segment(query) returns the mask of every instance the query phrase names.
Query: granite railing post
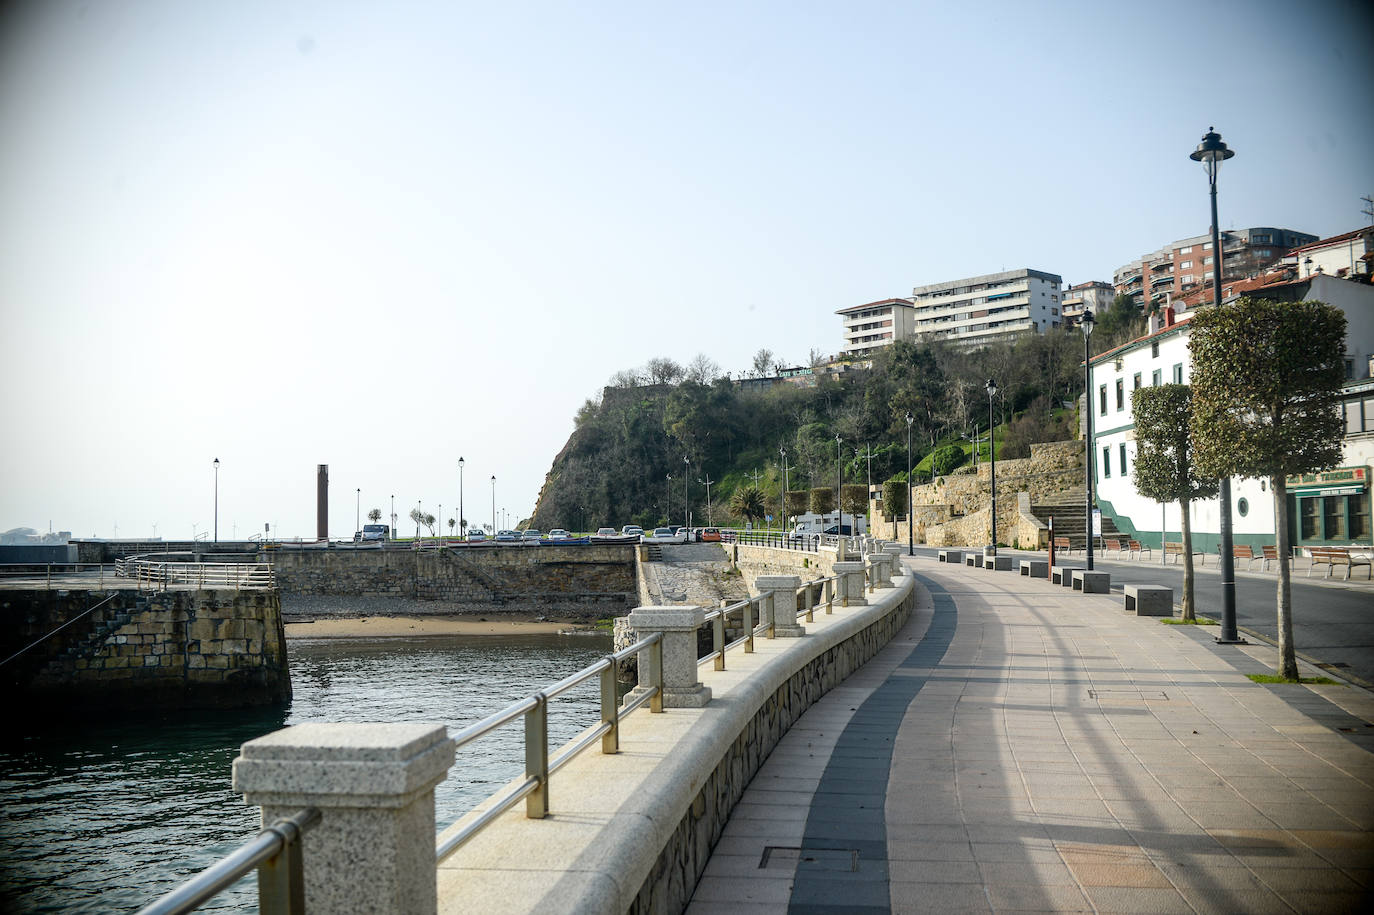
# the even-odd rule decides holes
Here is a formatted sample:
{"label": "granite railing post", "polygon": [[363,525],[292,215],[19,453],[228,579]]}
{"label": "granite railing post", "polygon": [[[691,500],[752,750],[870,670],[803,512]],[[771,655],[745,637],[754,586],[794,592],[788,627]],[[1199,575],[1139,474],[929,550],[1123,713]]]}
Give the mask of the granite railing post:
{"label": "granite railing post", "polygon": [[756,578],[756,587],[763,592],[772,591],[772,611],[771,628],[775,637],[782,638],[800,637],[805,635],[805,628],[797,623],[797,590],[801,585],[801,577],[793,575],[767,575]]}
{"label": "granite railing post", "polygon": [[875,552],[869,554],[866,558],[870,564],[872,577],[872,585],[874,589],[885,589],[893,587],[890,575],[891,558],[886,552]]}
{"label": "granite railing post", "polygon": [[889,555],[890,559],[890,574],[895,577],[906,574],[907,570],[905,565],[900,558],[905,552],[905,548],[901,544],[893,542],[884,543],[883,551]]}
{"label": "granite railing post", "polygon": [[302,837],[305,896],[310,913],[351,913],[360,911],[434,913],[437,907],[434,786],[444,779],[454,760],[454,745],[441,724],[308,723],[289,727],[245,743],[233,765],[233,786],[249,804],[261,806],[264,825],[308,807],[319,808],[322,820]]}
{"label": "granite railing post", "polygon": [[833,568],[840,579],[838,591],[841,598],[841,604],[846,607],[867,605],[864,589],[864,575],[866,567],[862,561],[850,562],[835,562]]}
{"label": "granite railing post", "polygon": [[[656,633],[662,633],[662,703],[665,708],[699,708],[709,703],[712,691],[699,681],[697,659],[697,632],[704,623],[705,613],[701,607],[690,606],[647,606],[634,609],[629,615],[629,625],[642,639]],[[646,677],[648,665],[639,663],[639,684],[630,695],[641,693],[653,685]]]}

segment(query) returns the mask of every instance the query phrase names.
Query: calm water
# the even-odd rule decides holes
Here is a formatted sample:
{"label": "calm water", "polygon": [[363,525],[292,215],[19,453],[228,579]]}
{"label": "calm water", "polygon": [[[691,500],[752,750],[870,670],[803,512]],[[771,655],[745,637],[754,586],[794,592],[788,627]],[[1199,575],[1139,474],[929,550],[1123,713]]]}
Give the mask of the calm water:
{"label": "calm water", "polygon": [[[103,912],[134,911],[253,836],[258,826],[257,811],[230,790],[230,766],[243,742],[286,725],[314,721],[421,721],[448,724],[450,733],[607,654],[610,636],[577,634],[393,639],[366,642],[351,640],[291,640],[289,647],[294,698],[289,708],[266,712],[189,712],[131,721],[83,723],[43,733],[6,738],[0,753],[0,912]],[[488,738],[461,750],[448,779],[436,788],[437,822],[442,829],[523,769],[522,725],[518,719]],[[550,707],[550,739],[556,746],[598,719],[598,688],[595,680]],[[207,908],[255,908],[256,892],[252,876]]]}

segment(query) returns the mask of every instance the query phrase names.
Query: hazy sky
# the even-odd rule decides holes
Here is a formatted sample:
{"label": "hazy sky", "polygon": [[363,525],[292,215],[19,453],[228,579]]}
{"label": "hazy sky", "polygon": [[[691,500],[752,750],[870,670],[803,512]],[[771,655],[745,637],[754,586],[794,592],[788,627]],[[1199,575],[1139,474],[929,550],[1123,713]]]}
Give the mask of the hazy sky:
{"label": "hazy sky", "polygon": [[615,372],[663,354],[685,362],[700,351],[738,372],[761,345],[792,362],[840,346],[839,308],[909,292],[912,286],[1024,265],[1090,281],[1154,247],[1207,229],[1206,176],[1187,156],[1211,124],[1238,153],[1221,172],[1221,225],[1288,227],[1325,236],[1366,224],[1358,197],[1374,192],[1372,19],[1363,2],[941,3],[164,2],[43,0],[0,12],[0,530],[22,525],[102,535],[186,537],[213,524],[213,458],[219,457],[219,534],[314,534],[315,465],[331,465],[331,533],[351,536],[358,487],[363,510],[455,509],[463,455],[468,519],[490,522],[493,473],[497,507],[526,517],[577,408]]}

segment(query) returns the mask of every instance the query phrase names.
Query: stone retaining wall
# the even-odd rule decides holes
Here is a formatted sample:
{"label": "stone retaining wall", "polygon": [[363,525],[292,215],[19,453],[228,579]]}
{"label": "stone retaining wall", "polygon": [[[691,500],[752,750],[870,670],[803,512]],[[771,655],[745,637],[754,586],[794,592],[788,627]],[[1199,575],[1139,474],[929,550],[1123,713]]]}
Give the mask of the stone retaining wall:
{"label": "stone retaining wall", "polygon": [[[70,624],[21,657],[7,673],[3,687],[24,708],[64,707],[68,709],[238,707],[285,702],[291,694],[280,602],[276,591],[187,590],[141,594],[132,590],[107,593],[81,590],[55,591],[7,591],[0,595],[0,609],[8,639],[17,637],[27,644]],[[90,614],[85,610],[106,601]]]}
{"label": "stone retaining wall", "polygon": [[834,549],[822,548],[816,553],[771,547],[729,543],[723,543],[722,547],[733,566],[739,570],[750,593],[758,593],[754,583],[760,575],[798,575],[804,580],[830,577],[835,574],[833,568],[836,558]]}

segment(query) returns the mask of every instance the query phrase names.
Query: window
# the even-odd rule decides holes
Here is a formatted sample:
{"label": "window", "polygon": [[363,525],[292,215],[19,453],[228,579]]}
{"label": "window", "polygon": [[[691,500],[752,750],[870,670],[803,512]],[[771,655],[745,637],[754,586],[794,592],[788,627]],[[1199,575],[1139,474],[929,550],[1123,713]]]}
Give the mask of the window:
{"label": "window", "polygon": [[1107,386],[1104,384],[1099,386],[1099,415],[1106,415],[1107,411]]}
{"label": "window", "polygon": [[1181,248],[1178,253],[1183,254],[1188,254],[1192,252],[1192,246],[1186,246],[1188,247]]}
{"label": "window", "polygon": [[1124,379],[1118,378],[1115,382],[1116,410],[1120,411],[1124,409]]}
{"label": "window", "polygon": [[1156,339],[1156,341],[1152,341],[1151,348],[1151,352],[1152,358],[1157,358],[1159,355],[1159,343]]}
{"label": "window", "polygon": [[1241,517],[1244,517],[1248,515],[1249,505],[1248,500],[1243,497],[1238,500],[1237,507],[1238,512]]}
{"label": "window", "polygon": [[1127,447],[1124,442],[1119,445],[1119,468],[1121,476],[1125,477],[1127,474]]}
{"label": "window", "polygon": [[1341,496],[1328,496],[1322,498],[1324,521],[1323,525],[1324,539],[1329,541],[1346,539],[1345,498]]}
{"label": "window", "polygon": [[1193,263],[1191,260],[1184,260],[1179,265],[1181,269],[1187,269],[1192,267]]}
{"label": "window", "polygon": [[1157,387],[1161,385],[1161,369],[1155,369],[1152,373],[1152,386]]}
{"label": "window", "polygon": [[1133,376],[1133,386],[1132,390],[1139,390],[1142,386],[1142,378],[1141,373],[1135,373]]}
{"label": "window", "polygon": [[1251,244],[1271,244],[1271,236],[1268,234],[1254,234],[1251,239]]}
{"label": "window", "polygon": [[1207,242],[1202,245],[1202,250],[1212,250],[1212,242]]}
{"label": "window", "polygon": [[1109,446],[1102,449],[1102,475],[1104,479],[1111,477],[1111,450]]}
{"label": "window", "polygon": [[1214,259],[1211,255],[1203,258],[1203,265],[1210,265],[1214,263]]}
{"label": "window", "polygon": [[1183,384],[1183,368],[1182,363],[1178,363],[1173,366],[1172,375],[1174,384]]}

